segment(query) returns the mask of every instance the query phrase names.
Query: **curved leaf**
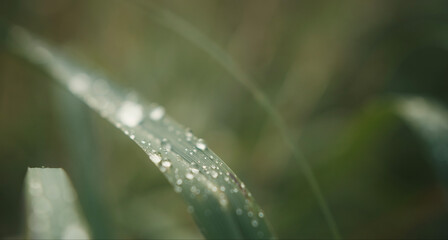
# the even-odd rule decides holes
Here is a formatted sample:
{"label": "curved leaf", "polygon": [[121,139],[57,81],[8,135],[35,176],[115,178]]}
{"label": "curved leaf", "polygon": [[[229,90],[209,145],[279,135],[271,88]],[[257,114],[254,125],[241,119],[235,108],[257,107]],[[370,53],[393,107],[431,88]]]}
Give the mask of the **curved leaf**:
{"label": "curved leaf", "polygon": [[214,152],[209,149],[204,141],[194,136],[190,130],[183,127],[166,115],[163,107],[143,101],[135,92],[126,92],[113,85],[105,76],[86,70],[53,47],[37,39],[21,28],[14,27],[11,32],[8,41],[10,48],[20,56],[37,65],[103,117],[113,124],[137,144],[148,156],[150,161],[155,164],[173,186],[175,191],[182,195],[188,205],[188,210],[193,216],[204,236],[208,238],[273,238],[273,234],[270,229],[263,212],[255,202],[250,192],[235,174]]}

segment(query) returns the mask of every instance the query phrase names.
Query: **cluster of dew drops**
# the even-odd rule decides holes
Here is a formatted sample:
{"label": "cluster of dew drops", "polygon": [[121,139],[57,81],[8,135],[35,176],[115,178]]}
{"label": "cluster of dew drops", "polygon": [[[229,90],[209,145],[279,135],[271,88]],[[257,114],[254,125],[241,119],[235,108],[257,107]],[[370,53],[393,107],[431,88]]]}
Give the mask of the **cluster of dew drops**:
{"label": "cluster of dew drops", "polygon": [[[241,193],[251,198],[250,192],[246,190],[244,184],[238,180],[222,162],[215,158],[203,139],[195,137],[190,129],[179,130],[183,127],[176,127],[175,123],[165,117],[165,109],[161,106],[151,106],[148,110],[144,107],[134,98],[124,98],[112,89],[108,82],[100,77],[85,74],[81,71],[72,68],[69,64],[65,64],[65,59],[59,56],[50,49],[37,43],[34,47],[34,53],[42,64],[46,65],[55,78],[66,84],[69,90],[83,100],[92,108],[96,110],[104,117],[112,122],[141,147],[148,154],[149,158],[167,177],[174,186],[174,190],[180,194],[183,190],[182,186],[187,180],[191,183],[195,180],[204,184],[219,200],[220,205],[225,208],[228,204],[228,199],[225,193]],[[260,219],[264,217],[264,213],[260,210],[254,208],[250,201],[246,197],[244,208],[237,208],[234,214],[241,216],[247,213],[253,227],[258,227]],[[168,132],[174,132],[176,139],[161,138],[154,136],[141,126],[146,120],[161,127],[167,128]],[[191,196],[201,195],[201,189],[190,183]],[[222,178],[228,185],[217,186],[213,179]],[[185,163],[189,159],[190,166],[177,168],[172,165]],[[194,213],[194,207],[190,205],[187,209],[190,213]],[[203,162],[198,160],[198,153],[202,153]],[[174,145],[183,148],[172,151]],[[169,159],[178,159],[177,164]],[[258,235],[262,237],[264,233],[260,231]],[[177,141],[176,145],[169,141]],[[182,150],[182,156],[179,155]]]}
{"label": "cluster of dew drops", "polygon": [[[186,181],[191,181],[196,178],[205,182],[208,189],[215,193],[219,192],[217,195],[220,204],[224,207],[229,203],[225,194],[226,189],[225,185],[217,187],[213,182],[209,181],[200,174],[201,170],[207,175],[214,179],[223,176],[223,178],[230,186],[235,185],[236,177],[230,172],[225,170],[221,170],[222,162],[217,160],[213,161],[215,158],[212,154],[206,155],[207,145],[203,139],[195,137],[190,128],[183,131],[175,131],[178,142],[184,142],[193,143],[193,148],[184,147],[185,154],[192,156],[199,151],[204,153],[204,160],[209,160],[216,164],[210,166],[204,165],[200,166],[196,161],[190,161],[190,166],[183,177],[179,176],[177,167],[174,171],[175,175],[174,186],[174,190],[179,193],[182,192],[182,184]],[[117,117],[120,122],[128,127],[132,128],[137,126],[144,120],[143,107],[135,102],[131,102],[125,101],[117,112]],[[155,139],[160,151],[153,150],[147,150],[150,159],[162,172],[166,172],[174,164],[167,158],[162,156],[161,152],[170,153],[173,147],[168,139],[162,138],[161,140]],[[246,198],[246,204],[243,209],[238,207],[235,211],[236,215],[241,216],[247,212],[247,217],[251,218],[251,225],[256,228],[259,224],[257,218],[264,219],[264,213],[260,210],[255,213],[249,208],[249,200]],[[165,115],[165,109],[161,106],[156,106],[150,110],[148,116],[151,121],[158,122],[162,121]],[[127,130],[124,130],[125,134],[129,135],[131,139],[135,141],[140,145],[151,146],[150,142],[143,140],[138,140],[134,134]],[[244,183],[238,181],[238,186],[230,189],[230,193],[238,193],[242,190],[250,196],[250,192],[246,192]],[[192,195],[196,195],[200,194],[200,189],[194,185],[190,189]],[[194,206],[190,206],[186,209],[191,213],[194,212]],[[168,131],[174,131],[174,127],[168,127]],[[153,139],[152,134],[147,138]],[[177,159],[182,157],[176,154]],[[262,236],[262,231],[258,234]]]}

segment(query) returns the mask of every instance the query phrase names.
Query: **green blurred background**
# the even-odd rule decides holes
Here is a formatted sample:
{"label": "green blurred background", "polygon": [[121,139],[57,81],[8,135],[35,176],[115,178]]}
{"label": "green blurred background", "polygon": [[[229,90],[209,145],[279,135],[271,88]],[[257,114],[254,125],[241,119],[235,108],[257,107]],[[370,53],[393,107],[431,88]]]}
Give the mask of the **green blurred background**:
{"label": "green blurred background", "polygon": [[[437,178],[431,155],[422,139],[394,114],[389,100],[395,96],[416,95],[437,101],[445,107],[448,103],[448,1],[394,1],[384,0],[366,1],[352,0],[330,1],[292,0],[286,1],[229,1],[193,0],[186,1],[56,0],[2,0],[0,4],[0,20],[24,27],[106,73],[119,84],[163,105],[171,116],[206,140],[208,144],[244,181],[264,210],[279,238],[330,238],[330,233],[315,199],[291,153],[265,111],[242,85],[207,53],[152,18],[152,13],[141,5],[155,4],[188,21],[229,53],[274,104],[286,122],[289,130],[313,168],[343,236],[347,238],[448,238],[448,217],[445,189]],[[22,188],[27,167],[62,167],[68,172],[80,197],[83,208],[96,236],[120,238],[200,238],[201,234],[188,214],[185,205],[156,167],[152,166],[144,153],[123,134],[36,69],[2,49],[0,54],[0,238],[23,237],[26,229]]]}

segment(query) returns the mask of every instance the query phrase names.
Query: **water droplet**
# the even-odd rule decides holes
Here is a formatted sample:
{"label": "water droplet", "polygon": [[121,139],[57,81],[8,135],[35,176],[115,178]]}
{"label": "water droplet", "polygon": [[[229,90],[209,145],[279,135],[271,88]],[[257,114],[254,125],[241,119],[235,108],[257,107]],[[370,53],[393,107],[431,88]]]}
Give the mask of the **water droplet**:
{"label": "water droplet", "polygon": [[223,186],[222,187],[221,185],[220,190],[224,192],[226,188]]}
{"label": "water droplet", "polygon": [[178,193],[182,192],[182,188],[178,186],[175,186],[174,190],[177,194]]}
{"label": "water droplet", "polygon": [[171,151],[172,146],[171,145],[167,139],[165,138],[163,138],[161,144],[163,149],[168,152]]}
{"label": "water droplet", "polygon": [[177,179],[176,183],[177,185],[181,185],[183,183],[182,179]]}
{"label": "water droplet", "polygon": [[120,108],[117,113],[117,118],[124,124],[130,127],[134,127],[138,125],[143,119],[143,107],[140,105],[136,103],[129,101],[125,101]]}
{"label": "water droplet", "polygon": [[225,198],[220,198],[220,200],[219,201],[222,206],[226,206],[228,204],[228,200],[224,197]]}
{"label": "water droplet", "polygon": [[161,106],[159,106],[153,109],[152,110],[149,115],[150,118],[155,121],[158,121],[163,118],[165,114],[165,109]]}
{"label": "water droplet", "polygon": [[241,208],[237,208],[236,211],[237,216],[238,215],[242,215],[243,212]]}
{"label": "water droplet", "polygon": [[162,164],[163,167],[167,168],[171,167],[171,162],[169,161],[163,161]]}
{"label": "water droplet", "polygon": [[161,155],[158,153],[150,153],[149,156],[150,160],[157,165],[162,159]]}
{"label": "water droplet", "polygon": [[260,211],[258,214],[259,218],[263,218],[264,217],[264,213]]}
{"label": "water droplet", "polygon": [[248,217],[253,217],[253,212],[249,211],[248,213]]}
{"label": "water droplet", "polygon": [[218,177],[218,173],[215,171],[211,171],[210,174],[213,178],[217,178]]}
{"label": "water droplet", "polygon": [[199,173],[199,170],[195,168],[192,168],[190,169],[192,173],[197,174]]}
{"label": "water droplet", "polygon": [[195,176],[191,173],[186,173],[185,177],[190,180],[192,180],[194,177]]}
{"label": "water droplet", "polygon": [[78,94],[81,94],[87,91],[90,85],[90,81],[88,76],[86,74],[80,73],[81,74],[77,74],[72,77],[69,82],[69,86],[68,86],[70,90],[71,91]]}
{"label": "water droplet", "polygon": [[130,135],[130,137],[133,141],[135,139],[135,135]]}
{"label": "water droplet", "polygon": [[199,190],[196,186],[192,186],[190,189],[191,192],[196,195],[200,194],[200,188]]}
{"label": "water droplet", "polygon": [[187,141],[191,141],[192,137],[193,137],[193,133],[192,133],[191,129],[187,128],[185,133],[186,139]]}
{"label": "water droplet", "polygon": [[201,150],[205,150],[207,147],[203,139],[198,139],[198,141],[196,143],[196,147]]}
{"label": "water droplet", "polygon": [[258,227],[258,221],[256,220],[252,220],[251,223],[253,227]]}

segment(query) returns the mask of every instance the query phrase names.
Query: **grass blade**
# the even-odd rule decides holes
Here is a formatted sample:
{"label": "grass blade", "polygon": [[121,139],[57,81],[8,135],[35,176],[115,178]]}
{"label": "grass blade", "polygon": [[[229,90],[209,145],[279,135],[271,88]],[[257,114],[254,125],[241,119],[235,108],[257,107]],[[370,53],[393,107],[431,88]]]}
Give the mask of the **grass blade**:
{"label": "grass blade", "polygon": [[235,62],[230,55],[201,32],[192,25],[174,14],[166,10],[154,5],[146,4],[141,1],[135,0],[134,2],[144,9],[150,11],[150,16],[156,21],[177,33],[182,37],[189,41],[205,52],[225,69],[240,83],[250,92],[256,101],[268,114],[273,123],[278,130],[287,147],[299,164],[300,170],[305,177],[320,207],[331,232],[335,239],[341,239],[340,234],[332,213],[326,201],[313,170],[303,154],[297,146],[286,125],[281,115],[266,96],[255,83]]}
{"label": "grass blade", "polygon": [[204,236],[208,238],[273,238],[273,234],[261,209],[255,202],[251,194],[245,186],[227,165],[213,152],[209,149],[204,141],[194,136],[189,129],[184,128],[166,115],[163,107],[145,102],[134,92],[126,92],[112,85],[105,76],[86,70],[51,46],[39,40],[20,28],[16,27],[11,32],[8,41],[10,48],[18,55],[36,65],[59,82],[99,114],[113,124],[145,151],[149,158],[160,170],[173,186],[175,191],[181,194],[189,206],[188,211],[192,214]]}
{"label": "grass blade", "polygon": [[89,239],[89,234],[85,222],[80,210],[76,194],[66,174],[62,169],[56,168],[52,169],[48,168],[29,168],[25,180],[25,190],[27,213],[28,236],[32,239]]}

